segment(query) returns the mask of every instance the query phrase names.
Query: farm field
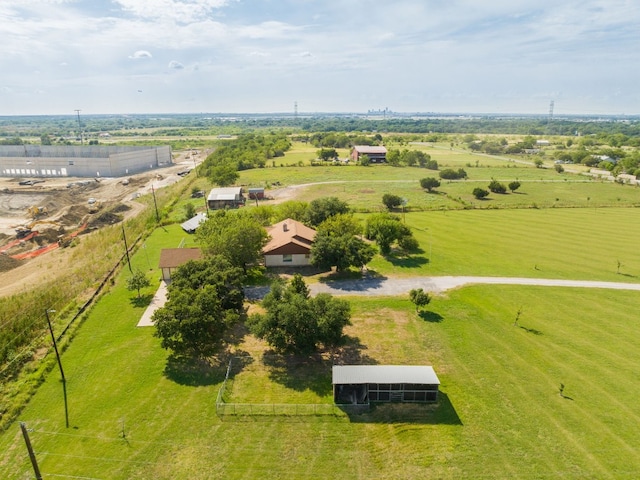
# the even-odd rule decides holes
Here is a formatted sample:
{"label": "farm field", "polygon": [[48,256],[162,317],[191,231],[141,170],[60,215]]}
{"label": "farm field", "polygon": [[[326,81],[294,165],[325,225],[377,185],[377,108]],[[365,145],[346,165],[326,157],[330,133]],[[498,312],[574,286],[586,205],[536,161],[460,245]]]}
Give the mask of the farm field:
{"label": "farm field", "polygon": [[[242,478],[399,478],[432,476],[436,478],[536,478],[561,475],[566,478],[634,478],[640,469],[634,446],[638,441],[635,399],[639,393],[634,375],[640,331],[636,314],[640,301],[635,292],[507,286],[472,286],[438,296],[420,316],[407,298],[351,299],[353,314],[344,355],[366,363],[432,364],[440,376],[442,396],[438,406],[382,406],[365,415],[217,417],[214,404],[230,354],[250,355],[252,362],[234,376],[231,401],[331,403],[329,360],[317,360],[311,373],[289,370],[263,356],[267,347],[239,329],[229,351],[207,365],[185,367],[160,348],[151,328],[135,328],[143,310],[125,287],[127,271],[122,271],[110,293],[97,304],[62,357],[67,380],[71,429],[65,429],[61,385],[57,370],[52,370],[19,419],[27,423],[42,472],[49,476],[121,479]],[[561,209],[549,211],[470,211],[415,214],[442,231],[433,252],[434,266],[441,260],[447,272],[464,252],[481,260],[495,238],[486,238],[487,244],[471,243],[446,228],[457,229],[463,218],[440,224],[434,219],[479,214],[484,217],[464,221],[468,228],[491,230],[491,226],[515,222],[519,229],[530,224],[531,231],[521,232],[529,241],[537,223],[559,227],[583,210]],[[0,437],[0,478],[30,478],[31,467],[16,423]],[[154,269],[160,247],[173,247],[186,237],[176,225],[158,229],[132,259],[134,267]],[[593,233],[586,217],[575,216],[575,225],[587,225],[581,238],[578,229],[564,241],[619,243],[634,238],[635,230],[612,232],[620,217]],[[495,270],[505,274],[526,269],[516,261],[526,249],[521,246],[508,251],[506,238],[502,255],[474,263],[459,259],[461,274],[502,262]],[[575,263],[566,263],[565,276],[593,278],[608,269],[612,280],[622,280],[614,265],[600,264],[597,256],[586,256]],[[562,261],[554,256],[548,263],[560,268]],[[533,214],[525,222],[509,216]],[[559,394],[559,383],[565,384],[564,397]],[[638,264],[624,260],[630,271]],[[620,216],[634,210],[620,209]]]}

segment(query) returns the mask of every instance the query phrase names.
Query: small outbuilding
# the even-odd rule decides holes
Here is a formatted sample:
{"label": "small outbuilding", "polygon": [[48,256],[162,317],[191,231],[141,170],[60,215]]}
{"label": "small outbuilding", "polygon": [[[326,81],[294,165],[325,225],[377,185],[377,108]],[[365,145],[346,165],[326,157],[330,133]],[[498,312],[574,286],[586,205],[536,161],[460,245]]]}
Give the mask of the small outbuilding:
{"label": "small outbuilding", "polygon": [[203,257],[200,248],[173,248],[171,249],[163,249],[160,254],[159,267],[162,272],[162,279],[165,281],[170,281],[172,272],[189,261],[194,260],[199,260]]}
{"label": "small outbuilding", "polygon": [[245,205],[245,198],[243,194],[242,187],[226,187],[224,188],[216,188],[212,189],[207,198],[207,203],[209,208],[214,210],[218,209],[235,208]]}
{"label": "small outbuilding", "polygon": [[432,403],[437,401],[440,382],[435,372],[431,366],[366,365],[334,365],[332,371],[332,378],[334,403],[360,405],[378,402],[399,402]]}
{"label": "small outbuilding", "polygon": [[315,230],[291,218],[286,219],[277,223],[267,229],[270,239],[263,249],[264,261],[266,267],[286,267],[295,266],[297,267],[310,265],[311,259],[311,248],[316,234]]}
{"label": "small outbuilding", "polygon": [[196,231],[200,224],[206,221],[207,217],[206,213],[202,212],[197,214],[193,217],[186,221],[181,224],[182,229],[186,232],[192,234]]}
{"label": "small outbuilding", "polygon": [[248,195],[249,199],[253,200],[257,199],[260,200],[264,199],[265,195],[265,189],[261,187],[257,187],[253,188],[249,188],[248,191]]}
{"label": "small outbuilding", "polygon": [[355,163],[359,162],[361,157],[365,154],[369,159],[371,163],[385,163],[387,151],[386,147],[382,146],[367,146],[358,145],[353,147],[351,154],[351,158]]}

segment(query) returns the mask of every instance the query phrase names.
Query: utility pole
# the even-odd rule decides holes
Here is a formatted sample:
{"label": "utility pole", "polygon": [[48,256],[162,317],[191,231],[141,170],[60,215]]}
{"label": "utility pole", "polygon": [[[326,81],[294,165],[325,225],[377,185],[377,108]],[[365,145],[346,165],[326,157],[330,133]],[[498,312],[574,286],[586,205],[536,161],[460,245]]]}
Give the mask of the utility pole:
{"label": "utility pole", "polygon": [[154,203],[156,216],[156,220],[159,224],[159,216],[156,198],[155,194],[155,190],[152,183],[151,188],[152,186],[152,192]]}
{"label": "utility pole", "polygon": [[20,426],[25,442],[28,452],[33,468],[36,480],[42,480],[42,476],[40,472],[36,457],[31,444],[25,422],[20,422]]}
{"label": "utility pole", "polygon": [[122,228],[123,238],[125,246],[125,252],[127,260],[129,271],[130,269],[130,273],[134,273],[132,271],[129,254],[127,242],[125,233],[124,224],[122,224]]}
{"label": "utility pole", "polygon": [[55,310],[45,309],[45,313],[54,348],[59,368],[61,375],[63,387],[64,402],[65,410],[65,418],[66,428],[70,427],[69,426],[68,405],[67,399],[66,381],[57,345],[56,339],[54,334],[49,316],[49,312],[55,312]]}
{"label": "utility pole", "polygon": [[79,132],[81,141],[81,145],[83,145],[83,136],[81,124],[80,119],[80,111],[82,110],[76,109],[75,112],[77,113],[77,117],[79,128]]}

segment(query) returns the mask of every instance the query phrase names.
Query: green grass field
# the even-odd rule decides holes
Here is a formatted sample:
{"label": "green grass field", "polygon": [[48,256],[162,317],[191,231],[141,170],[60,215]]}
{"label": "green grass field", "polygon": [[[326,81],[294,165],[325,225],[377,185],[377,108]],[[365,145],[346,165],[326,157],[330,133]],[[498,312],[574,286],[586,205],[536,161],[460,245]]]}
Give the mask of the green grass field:
{"label": "green grass field", "polygon": [[[228,348],[210,363],[184,365],[169,358],[150,328],[135,327],[144,309],[126,289],[127,268],[122,270],[110,291],[99,300],[62,356],[68,390],[70,429],[65,429],[62,386],[57,368],[52,370],[19,418],[27,424],[43,478],[128,479],[307,479],[506,478],[633,479],[640,473],[637,365],[640,361],[640,299],[636,292],[596,289],[472,285],[436,297],[420,315],[406,297],[350,298],[353,315],[346,346],[335,355],[357,363],[433,365],[442,382],[439,405],[385,405],[363,415],[259,416],[217,417],[215,403],[230,355],[243,355],[245,360],[234,374],[226,400],[243,403],[331,403],[330,356],[293,362],[265,356],[266,346],[238,327]],[[427,170],[384,167],[278,167],[242,172],[241,183],[280,182],[288,184],[333,180],[370,182],[365,186],[351,182],[306,189],[304,199],[333,194],[362,206],[375,204],[386,191],[406,195],[412,208],[403,218],[421,244],[422,252],[408,257],[374,258],[369,269],[384,276],[433,275],[486,275],[639,282],[640,254],[634,244],[640,233],[635,187],[592,182],[546,170],[494,161],[467,168],[463,152],[433,150],[433,158],[467,169],[471,180],[443,185],[440,194],[426,194],[416,187]],[[195,242],[176,225],[156,229],[132,258],[133,265],[147,272],[154,285],[141,293],[148,300],[160,281],[157,266],[160,249]],[[0,479],[34,478],[17,422],[0,435]],[[519,193],[495,197],[500,208],[441,210],[461,206],[458,196],[468,195],[472,184],[491,178],[523,180]],[[178,221],[184,204],[193,200],[180,199],[171,219]],[[417,208],[421,201],[443,202],[435,208]],[[541,206],[578,208],[532,208],[533,202]]]}
{"label": "green grass field", "polygon": [[[352,300],[353,324],[347,331],[351,346],[370,362],[383,363],[432,364],[442,379],[439,406],[383,406],[366,415],[305,417],[248,417],[220,420],[215,414],[215,399],[226,365],[183,370],[169,362],[149,330],[134,327],[139,315],[120,279],[114,291],[97,306],[63,357],[68,386],[71,429],[65,429],[61,385],[54,370],[20,418],[27,423],[42,472],[47,476],[120,479],[241,478],[406,478],[534,478],[562,476],[566,478],[635,478],[640,470],[640,459],[636,456],[638,414],[635,409],[638,387],[635,379],[640,331],[636,312],[640,304],[636,293],[593,290],[481,286],[466,288],[435,299],[424,317],[417,316],[407,299]],[[326,401],[331,392],[301,381],[288,387],[273,371],[249,368],[235,379],[234,392],[258,402],[282,401],[289,389],[293,400]],[[3,478],[31,478],[29,461],[17,425],[0,436],[0,473]],[[235,346],[241,350],[258,350],[249,336]],[[559,395],[559,383],[565,383],[564,397]],[[513,323],[518,309],[522,312],[516,327]]]}

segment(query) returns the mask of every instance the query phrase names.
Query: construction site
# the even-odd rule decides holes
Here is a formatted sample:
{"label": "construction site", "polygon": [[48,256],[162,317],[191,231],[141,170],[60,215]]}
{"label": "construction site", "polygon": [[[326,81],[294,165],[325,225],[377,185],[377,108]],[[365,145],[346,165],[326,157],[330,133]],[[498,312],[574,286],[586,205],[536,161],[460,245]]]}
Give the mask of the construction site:
{"label": "construction site", "polygon": [[89,179],[80,177],[50,178],[0,178],[0,296],[10,295],[24,286],[25,282],[33,281],[54,257],[59,261],[59,257],[90,233],[105,226],[116,224],[140,212],[145,207],[135,199],[152,191],[174,183],[182,179],[185,171],[193,167],[196,159],[187,154],[177,154],[174,163],[164,168],[125,177],[113,178],[95,178]]}

